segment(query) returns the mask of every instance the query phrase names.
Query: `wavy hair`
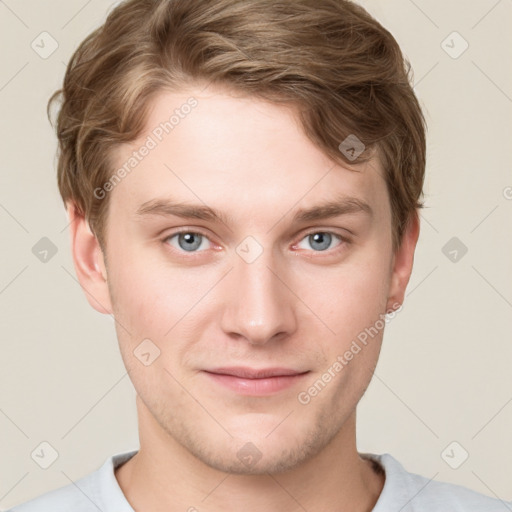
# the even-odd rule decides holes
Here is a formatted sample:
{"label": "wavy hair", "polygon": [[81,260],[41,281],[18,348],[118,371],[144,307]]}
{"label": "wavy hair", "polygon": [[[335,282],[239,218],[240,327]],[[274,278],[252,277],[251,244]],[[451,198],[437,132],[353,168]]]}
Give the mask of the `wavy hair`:
{"label": "wavy hair", "polygon": [[[134,141],[143,130],[152,98],[162,90],[179,90],[203,82],[227,86],[240,93],[295,107],[306,136],[336,162],[349,166],[369,159],[377,151],[383,167],[391,204],[394,248],[399,247],[406,224],[421,204],[426,159],[425,120],[411,84],[411,68],[392,35],[360,6],[346,0],[126,0],[111,11],[103,25],[96,29],[79,45],[69,62],[62,87],[52,95],[48,103],[48,117],[54,102],[60,102],[56,125],[58,140],[58,187],[64,202],[72,201],[88,221],[99,242],[104,248],[104,230],[110,197],[98,199],[93,192],[113,174],[111,155],[116,145]],[[339,146],[351,134],[364,143],[364,150],[354,163]]]}

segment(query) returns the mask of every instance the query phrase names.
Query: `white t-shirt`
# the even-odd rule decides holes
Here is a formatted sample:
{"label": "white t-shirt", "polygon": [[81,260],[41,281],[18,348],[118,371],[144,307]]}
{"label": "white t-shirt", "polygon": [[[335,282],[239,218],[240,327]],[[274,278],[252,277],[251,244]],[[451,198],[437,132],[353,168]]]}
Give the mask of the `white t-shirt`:
{"label": "white t-shirt", "polygon": [[[385,472],[385,481],[383,489],[372,512],[512,512],[512,501],[504,501],[486,496],[459,485],[436,481],[407,471],[394,457],[387,453],[381,455],[364,453],[359,454],[376,461]],[[133,450],[108,457],[99,469],[66,486],[50,491],[11,509],[8,512],[134,512],[124,495],[115,477],[114,469],[131,458],[138,450]]]}

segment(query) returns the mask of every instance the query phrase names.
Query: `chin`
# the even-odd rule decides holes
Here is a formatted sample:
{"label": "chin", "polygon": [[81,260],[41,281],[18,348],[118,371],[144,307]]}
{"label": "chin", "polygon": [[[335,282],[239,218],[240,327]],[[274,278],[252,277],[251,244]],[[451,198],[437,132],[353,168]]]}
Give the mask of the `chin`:
{"label": "chin", "polygon": [[199,453],[195,454],[202,462],[216,470],[231,474],[242,475],[258,475],[275,474],[291,470],[301,464],[308,455],[297,451],[288,451],[282,448],[278,451],[272,451],[265,447],[258,448],[256,445],[250,442],[246,442],[240,449],[221,453]]}
{"label": "chin", "polygon": [[193,455],[211,468],[230,474],[247,475],[253,475],[276,474],[292,470],[318,455],[329,443],[336,433],[326,428],[325,423],[321,428],[313,427],[308,430],[297,430],[297,422],[293,420],[288,428],[276,427],[277,423],[273,423],[274,433],[270,429],[263,434],[260,428],[256,427],[252,423],[252,429],[248,428],[240,435],[235,435],[231,438],[225,438],[214,441],[210,438],[201,440],[189,438],[186,443],[188,449]]}

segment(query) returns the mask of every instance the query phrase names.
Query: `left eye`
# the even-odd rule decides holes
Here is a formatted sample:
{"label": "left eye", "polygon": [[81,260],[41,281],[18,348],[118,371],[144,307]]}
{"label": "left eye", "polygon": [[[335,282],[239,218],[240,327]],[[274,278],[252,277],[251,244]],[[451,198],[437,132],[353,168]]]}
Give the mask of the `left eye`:
{"label": "left eye", "polygon": [[187,252],[194,252],[198,249],[202,247],[204,242],[208,240],[206,236],[199,233],[191,232],[187,231],[183,232],[177,233],[166,238],[165,241],[169,241],[176,239],[178,246],[170,241],[170,243],[172,246],[178,249],[181,249]]}
{"label": "left eye", "polygon": [[301,240],[298,245],[300,248],[300,245],[305,239],[315,251],[324,251],[330,248],[330,246],[334,238],[336,238],[342,242],[343,242],[343,238],[339,235],[333,233],[325,232],[315,232],[309,234]]}

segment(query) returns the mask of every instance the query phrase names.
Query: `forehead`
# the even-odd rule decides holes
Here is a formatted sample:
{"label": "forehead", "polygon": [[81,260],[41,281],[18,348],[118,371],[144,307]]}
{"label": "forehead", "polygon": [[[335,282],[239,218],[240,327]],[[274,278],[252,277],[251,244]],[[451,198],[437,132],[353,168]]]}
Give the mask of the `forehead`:
{"label": "forehead", "polygon": [[279,211],[314,204],[318,199],[327,200],[343,196],[352,197],[373,205],[373,209],[385,213],[387,206],[381,202],[387,195],[380,162],[376,156],[367,163],[348,168],[332,161],[304,133],[294,109],[250,97],[235,95],[225,90],[209,88],[205,90],[191,88],[187,91],[159,93],[152,102],[145,128],[137,140],[116,150],[114,157],[115,170],[123,167],[129,171],[112,192],[114,207],[130,215],[147,202],[167,195],[185,202],[202,203],[222,208],[229,215],[241,214],[244,210],[249,217],[257,211],[274,218]]}

